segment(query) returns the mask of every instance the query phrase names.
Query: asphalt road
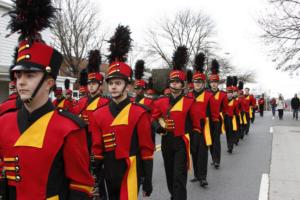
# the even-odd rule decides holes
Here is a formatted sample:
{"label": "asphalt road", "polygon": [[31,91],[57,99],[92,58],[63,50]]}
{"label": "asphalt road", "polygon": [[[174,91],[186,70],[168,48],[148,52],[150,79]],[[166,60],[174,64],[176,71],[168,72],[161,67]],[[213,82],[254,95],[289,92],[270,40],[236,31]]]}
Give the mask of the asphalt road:
{"label": "asphalt road", "polygon": [[[234,150],[233,154],[228,154],[226,150],[226,139],[224,134],[221,138],[222,142],[222,151],[221,166],[218,171],[209,165],[208,168],[208,179],[209,186],[205,189],[201,188],[197,183],[191,183],[189,181],[192,177],[192,171],[189,172],[188,182],[187,187],[189,200],[258,200],[261,179],[262,173],[269,173],[270,169],[270,164],[272,145],[272,135],[270,132],[270,127],[277,125],[288,125],[299,124],[300,122],[291,120],[291,113],[285,112],[284,120],[280,121],[276,118],[272,119],[270,112],[265,112],[265,116],[261,118],[257,112],[255,123],[251,125],[250,133],[239,144]],[[163,200],[169,200],[170,196],[167,188],[161,151],[157,151],[155,155],[153,182],[154,190],[151,197],[147,198],[140,197],[140,199]],[[156,140],[158,145],[160,142],[160,137],[158,136]],[[209,163],[211,162],[211,158],[209,156]]]}

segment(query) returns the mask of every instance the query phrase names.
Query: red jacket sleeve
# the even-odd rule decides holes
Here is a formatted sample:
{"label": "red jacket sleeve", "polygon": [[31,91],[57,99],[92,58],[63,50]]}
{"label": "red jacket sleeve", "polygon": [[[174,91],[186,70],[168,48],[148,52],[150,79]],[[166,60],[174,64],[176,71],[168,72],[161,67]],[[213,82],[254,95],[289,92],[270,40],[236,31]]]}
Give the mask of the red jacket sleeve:
{"label": "red jacket sleeve", "polygon": [[86,134],[85,129],[81,129],[71,132],[66,138],[63,149],[63,154],[65,166],[65,172],[66,176],[70,181],[70,194],[72,197],[72,192],[76,193],[80,192],[84,194],[87,198],[92,196],[92,192],[94,184],[94,180],[92,176],[89,171],[89,156],[87,147]]}
{"label": "red jacket sleeve", "polygon": [[103,148],[102,137],[102,133],[100,128],[95,119],[95,116],[93,115],[91,115],[90,120],[90,125],[89,125],[91,129],[92,135],[92,154],[94,155],[95,159],[102,160],[103,158]]}
{"label": "red jacket sleeve", "polygon": [[151,127],[150,116],[147,112],[143,113],[139,120],[137,124],[137,131],[138,137],[142,160],[146,160],[153,159],[154,147],[154,145],[152,137]]}
{"label": "red jacket sleeve", "polygon": [[152,105],[151,120],[151,121],[158,120],[162,115],[161,109],[160,111],[158,104],[160,102],[157,100],[155,100]]}

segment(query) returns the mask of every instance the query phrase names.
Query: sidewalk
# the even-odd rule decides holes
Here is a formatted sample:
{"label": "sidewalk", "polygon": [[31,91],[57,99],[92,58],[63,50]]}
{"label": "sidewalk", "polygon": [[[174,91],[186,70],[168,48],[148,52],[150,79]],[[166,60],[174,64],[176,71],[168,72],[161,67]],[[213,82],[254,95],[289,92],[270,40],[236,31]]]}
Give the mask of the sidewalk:
{"label": "sidewalk", "polygon": [[269,200],[300,200],[300,126],[274,126],[273,129],[274,130],[273,135],[272,152],[269,181],[270,179],[269,194]]}

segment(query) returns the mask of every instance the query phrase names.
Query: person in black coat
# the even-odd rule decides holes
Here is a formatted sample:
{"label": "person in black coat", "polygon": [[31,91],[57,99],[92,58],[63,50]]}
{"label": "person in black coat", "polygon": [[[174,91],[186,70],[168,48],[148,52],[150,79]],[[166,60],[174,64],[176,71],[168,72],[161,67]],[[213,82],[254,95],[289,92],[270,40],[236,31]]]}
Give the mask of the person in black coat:
{"label": "person in black coat", "polygon": [[293,110],[293,119],[299,120],[298,119],[298,112],[300,105],[300,101],[298,97],[297,98],[297,94],[295,94],[294,98],[292,98],[291,102],[291,106]]}

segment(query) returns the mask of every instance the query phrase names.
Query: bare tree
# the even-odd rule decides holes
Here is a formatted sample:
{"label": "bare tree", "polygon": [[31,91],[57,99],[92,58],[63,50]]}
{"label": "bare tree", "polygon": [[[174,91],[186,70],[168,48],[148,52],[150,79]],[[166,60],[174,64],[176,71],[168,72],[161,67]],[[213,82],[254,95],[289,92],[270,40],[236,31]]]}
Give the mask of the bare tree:
{"label": "bare tree", "polygon": [[54,46],[58,49],[60,49],[64,56],[64,60],[66,68],[62,68],[63,72],[67,75],[77,77],[80,69],[78,68],[83,61],[88,51],[95,48],[99,49],[102,47],[104,35],[99,34],[100,21],[97,18],[97,12],[93,8],[90,0],[84,0],[86,1],[78,0],[54,0],[55,6],[60,9],[57,13],[57,17],[54,23],[52,30],[54,37]]}
{"label": "bare tree", "polygon": [[147,44],[149,48],[148,52],[150,57],[151,56],[157,59],[162,59],[167,66],[171,67],[171,59],[172,53],[179,45],[184,45],[188,48],[189,52],[188,52],[191,57],[201,51],[212,48],[216,44],[212,41],[212,37],[215,33],[215,26],[211,18],[205,14],[199,13],[195,13],[188,9],[176,13],[175,17],[171,18],[166,18],[161,20],[155,25],[158,27],[150,27],[148,31],[149,36],[147,40]]}
{"label": "bare tree", "polygon": [[271,47],[271,52],[273,57],[273,61],[277,66],[276,68],[281,70],[288,71],[293,71],[299,68],[300,50],[299,46],[300,36],[300,1],[296,0],[269,0],[270,6],[266,12],[267,14],[263,15],[258,21],[259,25],[261,26],[264,31],[262,37],[265,43]]}

